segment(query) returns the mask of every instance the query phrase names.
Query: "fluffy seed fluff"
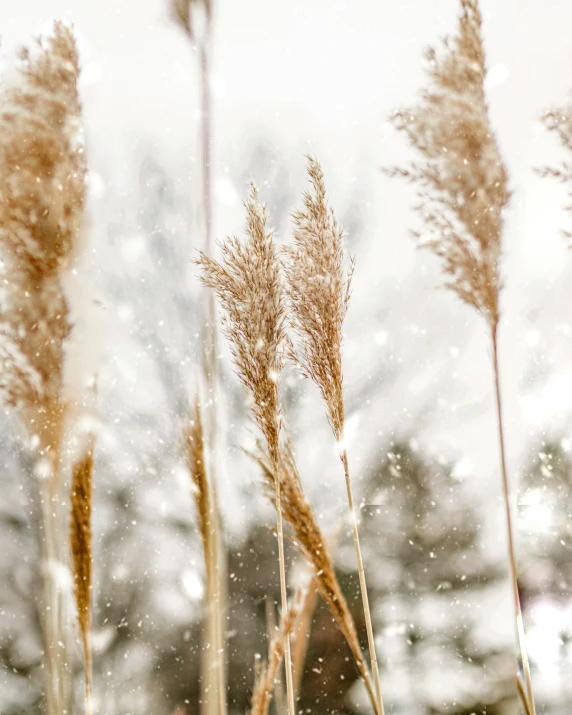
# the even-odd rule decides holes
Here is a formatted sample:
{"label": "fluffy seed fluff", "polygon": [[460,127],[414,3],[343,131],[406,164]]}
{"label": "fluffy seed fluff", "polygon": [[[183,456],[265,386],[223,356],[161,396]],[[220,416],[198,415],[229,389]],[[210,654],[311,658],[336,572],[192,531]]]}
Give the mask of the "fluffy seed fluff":
{"label": "fluffy seed fluff", "polygon": [[84,209],[86,167],[80,120],[80,106],[77,88],[79,71],[77,51],[71,29],[56,21],[52,36],[38,44],[35,52],[21,51],[20,83],[5,90],[0,102],[0,256],[2,260],[3,285],[0,306],[0,391],[7,402],[18,409],[31,433],[38,435],[42,448],[54,450],[61,430],[61,396],[64,357],[63,344],[71,329],[67,302],[60,282],[60,271],[66,266],[78,237]]}
{"label": "fluffy seed fluff", "polygon": [[257,187],[252,183],[249,197],[245,204],[247,216],[246,227],[247,242],[243,243],[237,238],[230,238],[220,244],[221,258],[219,263],[202,252],[197,262],[202,269],[201,281],[207,286],[215,290],[223,309],[222,326],[234,359],[237,375],[251,396],[251,411],[266,440],[272,460],[278,456],[280,424],[279,381],[284,362],[285,328],[285,302],[282,288],[279,262],[272,229],[268,227],[267,208],[259,202]]}
{"label": "fluffy seed fluff", "polygon": [[[215,290],[223,310],[223,331],[229,343],[238,376],[250,395],[252,415],[263,435],[272,466],[277,524],[282,613],[286,613],[288,609],[279,471],[279,448],[281,421],[279,394],[279,381],[284,361],[284,345],[286,341],[285,320],[285,302],[281,281],[280,266],[273,238],[273,230],[269,228],[266,207],[259,202],[257,188],[252,184],[249,198],[246,202],[246,243],[242,243],[236,238],[230,238],[220,245],[221,259],[219,263],[202,252],[197,262],[202,269],[201,279],[206,286]],[[288,705],[288,715],[295,715],[289,637],[284,643]]]}
{"label": "fluffy seed fluff", "polygon": [[391,119],[398,130],[403,131],[422,160],[405,168],[389,169],[388,174],[402,177],[416,185],[419,202],[416,208],[422,218],[423,231],[413,233],[422,245],[430,249],[441,258],[446,279],[445,285],[486,318],[491,326],[498,324],[501,281],[499,273],[499,260],[501,249],[502,213],[510,198],[507,174],[490,122],[484,88],[486,74],[485,59],[481,30],[481,17],[477,0],[460,0],[462,9],[457,35],[445,40],[441,52],[431,48],[427,52],[429,86],[423,93],[417,106],[396,112]]}
{"label": "fluffy seed fluff", "polygon": [[[560,144],[569,155],[572,156],[572,105],[567,105],[563,107],[545,112],[541,119],[548,130],[555,133]],[[572,165],[567,161],[563,161],[556,167],[542,167],[535,170],[540,176],[553,178],[564,184],[567,190],[568,202],[564,207],[568,213],[572,213]],[[569,247],[572,248],[572,231],[564,229],[563,233],[568,242]]]}
{"label": "fluffy seed fluff", "polygon": [[313,191],[304,193],[304,209],[293,213],[294,229],[293,243],[285,249],[284,268],[287,280],[286,290],[290,306],[290,321],[298,342],[300,354],[291,353],[305,375],[313,380],[320,389],[336,439],[340,440],[343,436],[344,412],[342,384],[343,380],[341,356],[342,330],[349,300],[353,263],[347,272],[344,266],[343,230],[327,203],[323,172],[317,159],[308,157],[308,174]]}

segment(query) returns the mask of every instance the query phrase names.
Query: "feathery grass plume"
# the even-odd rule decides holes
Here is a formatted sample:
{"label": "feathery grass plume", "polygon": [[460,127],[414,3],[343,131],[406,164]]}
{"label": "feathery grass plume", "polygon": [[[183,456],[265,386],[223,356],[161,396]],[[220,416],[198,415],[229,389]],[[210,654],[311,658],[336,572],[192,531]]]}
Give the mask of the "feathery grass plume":
{"label": "feathery grass plume", "polygon": [[[327,546],[327,542],[322,533],[311,507],[304,494],[290,441],[286,439],[281,446],[279,457],[279,474],[281,489],[281,504],[284,517],[290,525],[296,538],[296,545],[313,569],[319,592],[331,613],[350,648],[359,672],[364,682],[375,712],[379,714],[378,703],[369,671],[362,654],[354,621],[336,576],[332,559]],[[273,498],[274,482],[274,471],[267,451],[259,444],[256,452],[250,454],[261,468],[266,493],[269,499]]]}
{"label": "feathery grass plume", "polygon": [[284,655],[284,645],[288,640],[294,628],[300,613],[304,607],[307,597],[308,590],[307,586],[300,586],[297,590],[289,610],[283,613],[278,627],[269,644],[268,662],[257,669],[251,702],[251,715],[267,715],[278,670]]}
{"label": "feathery grass plume", "polygon": [[69,263],[77,241],[84,210],[86,165],[81,130],[81,111],[77,88],[79,70],[78,55],[72,31],[61,22],[56,22],[50,36],[39,41],[32,52],[23,50],[20,57],[19,82],[4,89],[0,102],[0,249],[3,279],[0,313],[0,392],[5,401],[16,409],[38,449],[43,536],[44,590],[44,622],[47,712],[52,715],[70,712],[71,678],[69,659],[69,594],[62,582],[61,572],[69,563],[65,507],[66,499],[62,491],[61,455],[65,410],[62,392],[65,341],[71,329],[68,306],[60,278]]}
{"label": "feathery grass plume", "polygon": [[343,322],[346,314],[349,300],[353,265],[346,272],[343,247],[343,230],[327,204],[323,172],[316,158],[308,157],[308,174],[314,193],[304,192],[305,210],[293,213],[294,235],[293,245],[286,248],[285,270],[287,278],[287,292],[291,307],[291,323],[298,340],[301,352],[300,361],[294,356],[304,375],[311,378],[319,388],[325,403],[330,423],[337,440],[343,440],[344,414],[342,385],[343,381],[341,351]]}
{"label": "feathery grass plume", "polygon": [[[541,119],[548,130],[555,133],[560,144],[571,156],[572,154],[572,105],[568,105],[557,109],[545,112]],[[566,186],[569,204],[568,202],[563,208],[568,212],[572,212],[572,165],[567,161],[563,161],[556,167],[543,167],[536,169],[536,173],[544,177],[553,178],[562,183]],[[572,231],[564,230],[563,233],[568,242],[569,247],[572,248]]]}
{"label": "feathery grass plume", "polygon": [[197,398],[191,417],[185,426],[183,433],[185,459],[192,481],[194,498],[196,506],[198,521],[198,528],[202,543],[206,562],[209,551],[209,542],[211,531],[210,524],[212,507],[210,497],[208,480],[206,470],[204,448],[204,437],[200,403]]}
{"label": "feathery grass plume", "polygon": [[91,648],[90,644],[92,615],[91,599],[92,585],[92,543],[91,520],[93,484],[92,478],[93,472],[95,437],[90,434],[87,446],[83,454],[72,466],[70,525],[70,540],[72,556],[72,568],[79,629],[83,648],[86,686],[86,715],[92,715],[92,693]]}
{"label": "feathery grass plume", "polygon": [[226,705],[226,688],[220,689],[220,682],[217,677],[212,681],[212,676],[224,671],[224,649],[215,647],[217,643],[223,643],[222,625],[221,602],[218,596],[218,557],[217,518],[206,467],[205,441],[200,402],[197,397],[193,411],[183,431],[183,451],[191,479],[198,520],[198,528],[202,543],[206,578],[206,591],[204,601],[208,616],[205,620],[205,643],[202,649],[201,664],[201,679],[203,686],[203,697],[207,699],[207,708],[215,705],[221,709]]}
{"label": "feathery grass plume", "polygon": [[316,158],[308,157],[308,174],[313,190],[304,194],[304,209],[294,214],[294,243],[285,250],[284,266],[287,278],[287,292],[291,310],[290,314],[292,326],[297,337],[301,354],[300,359],[292,350],[292,355],[301,367],[302,372],[313,380],[320,390],[334,435],[338,443],[344,471],[368,641],[372,672],[375,686],[377,703],[380,714],[384,712],[377,657],[351,482],[344,433],[345,412],[343,395],[342,348],[342,330],[350,296],[353,261],[346,271],[343,246],[343,230],[327,203],[323,172]]}
{"label": "feathery grass plume", "polygon": [[425,160],[421,163],[413,163],[409,168],[392,168],[386,173],[404,178],[416,185],[419,202],[416,207],[423,221],[423,230],[413,233],[421,245],[428,248],[441,258],[446,279],[445,285],[486,318],[490,326],[498,324],[500,283],[499,266],[503,220],[502,213],[510,198],[507,174],[489,118],[484,86],[486,71],[481,31],[481,18],[477,0],[461,0],[462,11],[458,34],[445,40],[442,54],[430,47],[426,53],[429,87],[423,93],[421,102],[417,106],[397,111],[392,118],[394,126],[405,133],[409,142]]}
{"label": "feathery grass plume", "polygon": [[507,469],[506,465],[498,353],[499,296],[502,287],[499,269],[503,223],[502,213],[510,198],[507,173],[490,123],[484,87],[486,72],[480,13],[477,0],[462,0],[458,34],[444,42],[441,54],[433,49],[427,50],[429,84],[417,106],[397,112],[393,117],[394,126],[404,133],[423,160],[406,169],[390,169],[388,174],[402,177],[416,185],[419,202],[416,207],[423,221],[423,230],[414,234],[421,246],[430,248],[442,261],[446,287],[456,293],[462,301],[475,309],[486,320],[491,336],[495,393],[510,574],[512,584],[518,641],[526,685],[526,709],[535,715],[535,707],[519,597]]}
{"label": "feathery grass plume", "polygon": [[[221,258],[219,263],[202,252],[197,262],[202,269],[202,283],[215,291],[223,309],[223,331],[229,343],[238,376],[251,398],[250,407],[254,419],[263,434],[268,450],[274,482],[278,538],[282,614],[288,611],[285,567],[279,470],[279,441],[281,424],[279,394],[279,381],[284,362],[285,326],[285,304],[281,282],[280,267],[266,208],[259,202],[257,187],[252,182],[249,197],[245,203],[247,240],[244,245],[236,238],[229,238],[220,245]],[[289,638],[284,644],[288,709],[289,715],[294,715],[294,706]]]}

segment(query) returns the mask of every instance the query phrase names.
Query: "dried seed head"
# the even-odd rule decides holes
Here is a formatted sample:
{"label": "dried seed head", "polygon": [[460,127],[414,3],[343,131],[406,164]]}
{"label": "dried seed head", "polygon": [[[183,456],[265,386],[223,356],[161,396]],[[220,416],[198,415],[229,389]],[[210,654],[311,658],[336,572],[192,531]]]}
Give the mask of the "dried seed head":
{"label": "dried seed head", "polygon": [[202,270],[201,280],[207,286],[215,290],[223,309],[223,330],[229,342],[238,376],[250,394],[253,417],[261,429],[273,457],[277,456],[280,425],[279,380],[284,361],[285,329],[285,306],[279,264],[272,230],[268,225],[267,208],[259,202],[256,186],[252,184],[249,198],[245,204],[247,214],[246,227],[247,241],[243,244],[236,238],[229,238],[220,244],[221,258],[218,262],[202,253],[197,261]]}
{"label": "dried seed head", "polygon": [[0,102],[0,251],[3,282],[0,306],[0,361],[3,367],[0,377],[0,390],[8,403],[19,408],[29,427],[35,434],[54,430],[54,414],[61,411],[60,400],[63,370],[63,344],[71,329],[67,304],[58,272],[65,267],[76,245],[83,216],[86,168],[77,85],[79,71],[77,50],[72,32],[66,25],[56,21],[52,36],[39,43],[33,52],[21,52],[20,83],[5,90]]}
{"label": "dried seed head", "polygon": [[73,464],[72,470],[70,529],[70,540],[72,555],[72,565],[74,584],[74,594],[77,608],[79,629],[83,647],[87,673],[90,669],[90,656],[89,640],[91,628],[92,553],[91,544],[92,537],[91,528],[92,495],[93,489],[94,437],[91,436],[88,446],[83,456]]}
{"label": "dried seed head", "polygon": [[205,461],[205,452],[203,426],[200,405],[198,398],[191,415],[183,430],[183,454],[191,477],[193,489],[193,496],[195,501],[198,519],[198,525],[205,557],[209,554],[209,546],[210,532],[212,528],[210,488],[207,476]]}
{"label": "dried seed head", "polygon": [[416,184],[419,202],[416,208],[422,218],[423,230],[414,233],[422,246],[429,248],[442,259],[446,286],[485,317],[492,327],[498,322],[501,281],[499,272],[502,226],[502,213],[510,198],[507,174],[490,122],[484,88],[486,72],[484,51],[481,32],[481,18],[477,0],[461,0],[462,11],[457,35],[445,41],[441,52],[430,49],[427,53],[429,85],[417,106],[396,112],[392,120],[397,129],[404,132],[423,160],[405,169],[395,168],[388,171],[390,175],[402,177]]}
{"label": "dried seed head", "polygon": [[[546,112],[541,118],[548,130],[555,133],[559,142],[569,156],[572,156],[572,104],[567,106]],[[567,190],[568,202],[564,207],[568,213],[572,213],[572,165],[567,161],[562,161],[558,167],[541,167],[535,171],[542,176],[556,179],[565,185]],[[572,231],[566,230],[562,232],[569,243],[569,247],[572,248]]]}
{"label": "dried seed head", "polygon": [[285,249],[284,267],[287,279],[287,294],[290,306],[290,320],[300,348],[299,363],[303,373],[317,384],[325,401],[330,422],[337,440],[343,437],[344,411],[342,385],[343,380],[341,351],[343,323],[348,305],[353,264],[346,271],[343,247],[343,230],[327,203],[323,173],[319,161],[310,157],[308,161],[308,174],[313,190],[304,194],[304,209],[293,214],[294,226],[294,244]]}

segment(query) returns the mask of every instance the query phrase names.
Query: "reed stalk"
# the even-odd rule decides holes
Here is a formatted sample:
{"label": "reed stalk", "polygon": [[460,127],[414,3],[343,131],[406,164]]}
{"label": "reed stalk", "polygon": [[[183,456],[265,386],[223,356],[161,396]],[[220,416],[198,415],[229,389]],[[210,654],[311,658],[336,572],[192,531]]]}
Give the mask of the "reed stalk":
{"label": "reed stalk", "polygon": [[[201,333],[202,355],[201,361],[204,398],[202,402],[205,419],[204,425],[206,450],[205,459],[205,469],[209,483],[210,515],[208,526],[210,532],[205,557],[207,571],[205,644],[201,669],[202,699],[206,715],[226,715],[226,646],[224,632],[226,589],[225,583],[226,571],[223,531],[216,487],[220,452],[218,422],[218,380],[216,356],[217,349],[215,293],[204,288],[201,297],[202,310]],[[186,34],[192,47],[198,53],[200,84],[200,137],[202,226],[203,232],[202,251],[209,256],[212,251],[212,233],[213,213],[212,190],[212,127],[211,60],[213,41],[213,18],[214,0],[170,0],[174,18]]]}
{"label": "reed stalk", "polygon": [[365,621],[372,672],[380,715],[384,715],[384,709],[382,697],[378,663],[370,609],[365,574],[365,570],[362,557],[356,513],[353,496],[347,454],[347,450],[344,448],[341,453],[341,459],[343,464],[352,531],[357,563],[359,580]]}
{"label": "reed stalk", "polygon": [[0,307],[0,391],[5,402],[16,410],[36,448],[42,527],[41,547],[44,583],[43,621],[45,646],[46,708],[48,715],[71,714],[70,583],[66,481],[61,460],[66,419],[66,405],[63,395],[65,344],[71,330],[70,312],[61,277],[72,264],[82,226],[85,197],[86,158],[81,127],[81,107],[78,94],[79,58],[72,30],[63,22],[55,22],[52,33],[38,41],[33,51],[21,50],[16,84],[4,86],[0,102],[0,244],[4,291]]}
{"label": "reed stalk", "polygon": [[300,355],[292,347],[291,356],[299,366],[303,375],[312,379],[320,391],[334,436],[340,448],[340,458],[343,465],[351,524],[357,563],[377,709],[380,715],[384,714],[378,663],[357,521],[344,436],[345,411],[343,394],[342,345],[343,324],[349,302],[353,263],[346,269],[344,265],[343,232],[327,202],[323,172],[318,160],[308,157],[308,176],[313,191],[304,194],[304,208],[294,214],[294,244],[285,249],[284,269],[286,273],[291,325],[298,340]]}
{"label": "reed stalk", "polygon": [[[278,540],[282,615],[288,611],[279,466],[279,445],[281,422],[279,394],[279,382],[282,369],[285,334],[285,308],[281,284],[280,269],[273,237],[273,230],[269,227],[266,207],[259,202],[257,187],[252,183],[249,197],[245,204],[247,217],[246,224],[247,241],[244,245],[236,238],[229,238],[220,245],[221,257],[220,262],[201,252],[197,264],[202,268],[201,279],[203,284],[216,292],[223,310],[223,329],[230,346],[238,376],[249,395],[251,412],[265,439],[273,478]],[[289,636],[285,636],[284,644],[288,713],[294,715],[294,703]]]}
{"label": "reed stalk", "polygon": [[[506,457],[499,363],[498,354],[498,323],[492,327],[491,336],[495,393],[495,402],[497,418],[501,468],[502,486],[504,504],[510,578],[512,587],[518,645],[522,662],[526,691],[525,698],[521,688],[518,690],[528,715],[536,715],[535,703],[528,655],[518,586],[517,575],[516,555],[510,503],[510,493]],[[520,684],[519,675],[517,679]]]}
{"label": "reed stalk", "polygon": [[525,689],[517,685],[528,714],[536,714],[518,587],[502,411],[498,351],[499,302],[502,285],[500,266],[504,210],[510,201],[507,172],[490,122],[485,88],[486,68],[482,31],[482,21],[478,0],[460,0],[461,12],[457,34],[443,42],[441,53],[431,47],[426,53],[429,84],[418,105],[395,112],[392,119],[397,129],[404,132],[423,160],[408,167],[387,170],[390,175],[401,177],[417,186],[418,203],[415,208],[422,217],[423,230],[413,232],[421,247],[431,249],[442,261],[445,287],[451,290],[467,305],[476,311],[486,323],[491,336],[502,488],[508,546],[509,576],[513,593],[516,635],[525,678]]}

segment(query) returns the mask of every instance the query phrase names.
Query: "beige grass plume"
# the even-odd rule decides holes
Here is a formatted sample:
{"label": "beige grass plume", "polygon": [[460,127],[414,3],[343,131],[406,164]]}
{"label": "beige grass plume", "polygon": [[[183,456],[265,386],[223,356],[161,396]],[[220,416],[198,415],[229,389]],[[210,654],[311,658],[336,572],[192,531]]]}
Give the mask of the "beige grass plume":
{"label": "beige grass plume", "polygon": [[477,0],[461,0],[461,13],[457,34],[445,41],[440,52],[433,49],[427,51],[429,86],[423,92],[417,106],[399,111],[392,118],[397,129],[404,132],[422,160],[404,169],[391,169],[387,173],[410,180],[417,188],[418,202],[416,208],[422,218],[423,228],[415,234],[421,246],[430,248],[442,261],[446,287],[455,292],[463,302],[474,308],[487,321],[492,346],[495,393],[510,574],[512,582],[517,633],[526,686],[525,706],[528,713],[536,714],[520,606],[505,451],[498,354],[499,301],[501,286],[500,265],[503,212],[509,201],[508,177],[490,121],[484,86],[486,71],[480,12]]}
{"label": "beige grass plume", "polygon": [[320,390],[334,435],[338,443],[344,472],[368,641],[378,711],[382,715],[384,711],[372,622],[349,469],[348,457],[344,437],[345,414],[343,392],[342,352],[343,324],[349,302],[353,262],[346,270],[343,246],[343,230],[327,203],[323,173],[319,161],[310,157],[308,161],[308,174],[312,189],[304,194],[304,208],[294,214],[294,243],[285,250],[284,266],[286,274],[291,323],[298,340],[300,358],[292,351],[304,374],[312,379]]}
{"label": "beige grass plume", "polygon": [[72,558],[72,568],[79,629],[83,648],[86,686],[86,715],[92,715],[91,627],[92,621],[92,606],[91,602],[92,584],[92,531],[91,526],[94,452],[95,438],[91,433],[83,454],[72,466],[70,525],[70,539]]}
{"label": "beige grass plume", "polygon": [[211,519],[211,503],[209,485],[206,472],[203,425],[201,414],[200,403],[197,398],[192,414],[183,431],[184,448],[183,449],[188,469],[192,480],[193,490],[193,496],[195,501],[198,520],[198,528],[201,539],[206,561],[209,550],[209,542],[211,531],[210,523]]}
{"label": "beige grass plume", "polygon": [[[284,517],[290,525],[296,538],[296,545],[313,569],[319,592],[331,613],[350,648],[360,674],[363,680],[375,711],[379,711],[376,696],[368,668],[363,658],[354,621],[336,576],[332,559],[325,539],[313,511],[304,494],[290,441],[286,439],[281,446],[279,461],[279,474],[281,490],[281,504]],[[261,467],[266,493],[272,499],[274,487],[274,474],[268,454],[260,448],[251,455]]]}
{"label": "beige grass plume", "polygon": [[70,711],[71,686],[68,645],[68,596],[57,577],[57,570],[68,563],[68,549],[65,506],[66,500],[61,491],[61,452],[65,407],[62,395],[64,355],[64,343],[71,329],[68,306],[60,278],[76,246],[84,209],[86,164],[81,129],[81,111],[77,88],[79,70],[77,49],[71,30],[61,22],[55,22],[52,35],[39,41],[33,51],[21,51],[18,82],[4,89],[0,100],[0,253],[3,263],[2,298],[0,312],[0,391],[4,399],[18,411],[42,458],[39,467],[43,529],[45,602],[46,682],[47,712],[52,715]]}
{"label": "beige grass plume", "polygon": [[[562,148],[572,157],[572,105],[567,105],[556,109],[545,112],[542,117],[542,121],[548,130],[556,134],[558,140]],[[568,202],[564,207],[567,212],[572,212],[572,164],[565,160],[560,163],[557,167],[542,167],[535,170],[538,174],[544,177],[552,178],[562,183],[566,186],[568,198]],[[572,248],[572,231],[564,230],[563,233],[567,240],[570,248]]]}
{"label": "beige grass plume", "polygon": [[337,440],[342,441],[344,428],[343,381],[341,353],[343,323],[348,306],[353,265],[346,272],[343,245],[343,230],[327,204],[323,172],[318,161],[310,156],[308,160],[308,174],[313,191],[304,194],[305,205],[304,210],[293,213],[294,227],[294,243],[285,249],[286,257],[285,268],[287,279],[287,292],[291,307],[291,323],[298,339],[301,357],[297,362],[305,375],[312,378],[319,388],[327,408],[328,417]]}
{"label": "beige grass plume", "polygon": [[[217,514],[206,469],[206,446],[200,402],[198,398],[183,431],[183,452],[192,482],[192,489],[198,520],[198,529],[202,544],[206,578],[206,592],[204,601],[207,615],[204,625],[206,645],[202,648],[201,663],[201,677],[203,685],[203,698],[207,699],[205,705],[208,709],[216,704],[219,712],[224,712],[226,705],[226,694],[223,680],[221,676],[224,672],[224,648],[216,646],[223,642],[221,604],[218,594],[219,577],[218,572]],[[211,688],[217,691],[212,693]]]}
{"label": "beige grass plume", "polygon": [[60,272],[67,264],[77,240],[83,216],[86,166],[81,133],[79,100],[77,90],[79,70],[76,46],[70,29],[62,23],[55,23],[52,37],[40,43],[34,54],[22,50],[20,71],[21,83],[4,91],[0,107],[0,248],[5,267],[6,280],[0,317],[2,369],[0,387],[9,404],[17,408],[31,433],[37,436],[44,450],[56,449],[61,429],[63,365],[63,344],[71,328],[67,303],[60,280]]}
{"label": "beige grass plume", "polygon": [[[266,209],[259,201],[256,187],[252,183],[249,197],[245,204],[247,241],[243,244],[236,238],[229,238],[220,245],[221,261],[216,261],[202,252],[197,263],[202,269],[202,282],[216,292],[223,310],[223,331],[229,343],[238,376],[249,396],[251,412],[264,437],[274,478],[278,539],[282,614],[288,611],[286,583],[279,470],[279,442],[281,425],[279,395],[279,380],[284,361],[283,352],[286,338],[285,325],[285,304],[281,282],[280,267]],[[289,715],[294,715],[294,702],[289,638],[285,640],[286,685]]]}
{"label": "beige grass plume", "polygon": [[510,198],[507,173],[490,123],[484,85],[486,72],[484,51],[481,33],[481,17],[476,0],[461,0],[462,11],[458,33],[445,41],[441,53],[430,47],[426,53],[429,87],[423,92],[420,104],[394,113],[392,120],[397,129],[403,132],[424,161],[403,169],[392,169],[388,173],[403,177],[416,185],[419,201],[416,207],[422,219],[423,229],[415,234],[419,241],[441,258],[447,286],[485,317],[491,326],[497,326],[499,315],[499,296],[501,285],[499,262],[503,224],[502,213]]}

